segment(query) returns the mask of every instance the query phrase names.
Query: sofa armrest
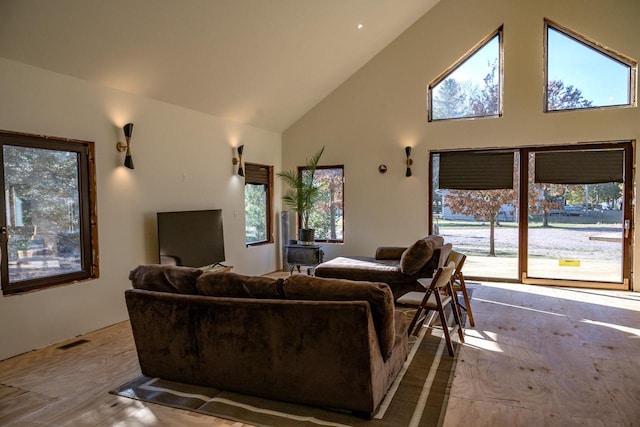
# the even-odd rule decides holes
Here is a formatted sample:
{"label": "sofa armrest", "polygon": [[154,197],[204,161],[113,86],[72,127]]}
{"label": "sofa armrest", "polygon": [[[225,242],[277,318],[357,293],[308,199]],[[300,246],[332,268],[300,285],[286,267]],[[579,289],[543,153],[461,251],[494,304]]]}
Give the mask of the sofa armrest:
{"label": "sofa armrest", "polygon": [[406,247],[401,247],[381,246],[376,249],[375,259],[380,260],[400,260],[404,251],[408,248]]}

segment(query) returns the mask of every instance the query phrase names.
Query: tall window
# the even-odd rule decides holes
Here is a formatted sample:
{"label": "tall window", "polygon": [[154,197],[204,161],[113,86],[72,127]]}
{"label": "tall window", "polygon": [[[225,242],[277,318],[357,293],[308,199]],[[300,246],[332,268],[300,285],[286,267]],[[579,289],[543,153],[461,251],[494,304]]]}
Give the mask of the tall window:
{"label": "tall window", "polygon": [[597,44],[596,42],[551,22],[545,20],[546,42],[546,84],[545,111],[570,110],[603,107],[635,105],[637,63]]}
{"label": "tall window", "polygon": [[97,277],[97,226],[93,209],[95,193],[93,143],[80,141],[76,142],[36,136],[0,133],[2,180],[0,184],[4,195],[0,214],[1,228],[1,272],[3,294],[10,294]]}
{"label": "tall window", "polygon": [[[309,226],[315,230],[315,241],[321,242],[340,243],[344,242],[344,165],[336,166],[318,166],[315,172],[315,181],[320,187],[320,193],[319,200],[310,216],[309,222]],[[298,172],[303,173],[307,168],[301,167]]]}
{"label": "tall window", "polygon": [[501,27],[482,41],[470,52],[464,56],[430,84],[428,90],[428,103],[429,121],[452,119],[465,119],[483,117],[499,117],[502,113],[502,29]]}
{"label": "tall window", "polygon": [[269,166],[249,163],[245,163],[245,221],[246,243],[248,245],[264,244],[273,242],[273,220],[272,207],[273,167]]}

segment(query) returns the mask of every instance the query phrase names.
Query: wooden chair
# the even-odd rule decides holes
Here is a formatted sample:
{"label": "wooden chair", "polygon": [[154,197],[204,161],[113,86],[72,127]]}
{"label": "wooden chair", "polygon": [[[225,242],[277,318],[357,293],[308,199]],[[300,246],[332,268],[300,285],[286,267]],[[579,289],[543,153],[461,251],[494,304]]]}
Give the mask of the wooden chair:
{"label": "wooden chair", "polygon": [[454,262],[456,266],[455,271],[451,279],[452,288],[455,296],[458,292],[462,292],[464,300],[464,305],[460,304],[457,304],[459,310],[457,311],[461,314],[460,309],[464,309],[467,313],[469,319],[469,323],[472,328],[475,324],[472,312],[470,301],[462,271],[462,268],[467,256],[452,249],[448,258],[448,262]]}
{"label": "wooden chair", "polygon": [[449,329],[444,309],[447,305],[451,305],[453,316],[456,324],[453,329],[458,329],[458,334],[461,342],[465,342],[457,306],[451,286],[451,280],[456,268],[455,263],[451,262],[444,267],[439,268],[436,272],[433,278],[419,279],[417,280],[427,290],[424,292],[410,292],[404,295],[396,301],[400,304],[417,306],[416,312],[408,329],[409,336],[413,332],[416,336],[431,310],[436,311],[439,315],[445,338],[449,355],[453,356],[454,352]]}

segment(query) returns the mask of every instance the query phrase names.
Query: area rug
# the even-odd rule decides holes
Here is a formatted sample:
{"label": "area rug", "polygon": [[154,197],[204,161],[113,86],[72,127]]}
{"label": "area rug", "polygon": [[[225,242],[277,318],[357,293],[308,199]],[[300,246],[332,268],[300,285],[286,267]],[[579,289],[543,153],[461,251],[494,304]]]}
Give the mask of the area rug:
{"label": "area rug", "polygon": [[[402,369],[372,420],[367,420],[344,412],[271,400],[215,389],[141,376],[109,392],[116,395],[201,413],[257,426],[285,427],[290,426],[366,426],[375,427],[440,426],[443,420],[457,358],[448,356],[441,329],[424,327],[417,338],[413,337],[410,353]],[[455,343],[456,357],[459,351],[459,345]]]}

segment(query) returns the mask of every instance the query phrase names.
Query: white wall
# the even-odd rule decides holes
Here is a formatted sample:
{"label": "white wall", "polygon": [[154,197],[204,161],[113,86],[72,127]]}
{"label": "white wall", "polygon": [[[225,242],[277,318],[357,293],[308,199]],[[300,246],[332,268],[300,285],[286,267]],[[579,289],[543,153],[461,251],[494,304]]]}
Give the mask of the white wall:
{"label": "white wall", "polygon": [[[283,133],[283,167],[287,169],[301,163],[320,146],[326,146],[322,164],[345,164],[345,245],[324,245],[327,258],[343,255],[372,255],[378,245],[408,245],[427,233],[428,195],[428,155],[430,150],[479,147],[502,147],[636,139],[640,137],[640,112],[638,108],[628,108],[543,114],[543,21],[545,17],[587,36],[629,57],[640,60],[640,35],[637,28],[640,15],[640,2],[633,0],[606,2],[599,0],[443,0],[336,90]],[[481,40],[504,23],[504,117],[498,118],[427,123],[426,94],[428,84]],[[403,146],[413,146],[413,177],[405,178],[405,156]],[[380,163],[388,165],[388,172],[381,176],[377,171]]]}
{"label": "white wall", "polygon": [[[157,262],[156,211],[222,208],[227,263],[234,266],[233,271],[245,274],[263,274],[277,269],[280,258],[275,244],[246,248],[244,242],[244,203],[243,180],[234,173],[232,146],[245,144],[244,161],[274,165],[277,172],[281,167],[281,135],[106,88],[0,58],[0,129],[92,141],[96,143],[100,279],[0,299],[0,360],[127,319],[123,291],[130,286],[127,273],[136,265]],[[116,141],[125,139],[121,127],[129,121],[134,123],[132,149],[135,171],[122,167],[124,157],[114,149]],[[275,195],[276,212],[280,211],[280,194]]]}

